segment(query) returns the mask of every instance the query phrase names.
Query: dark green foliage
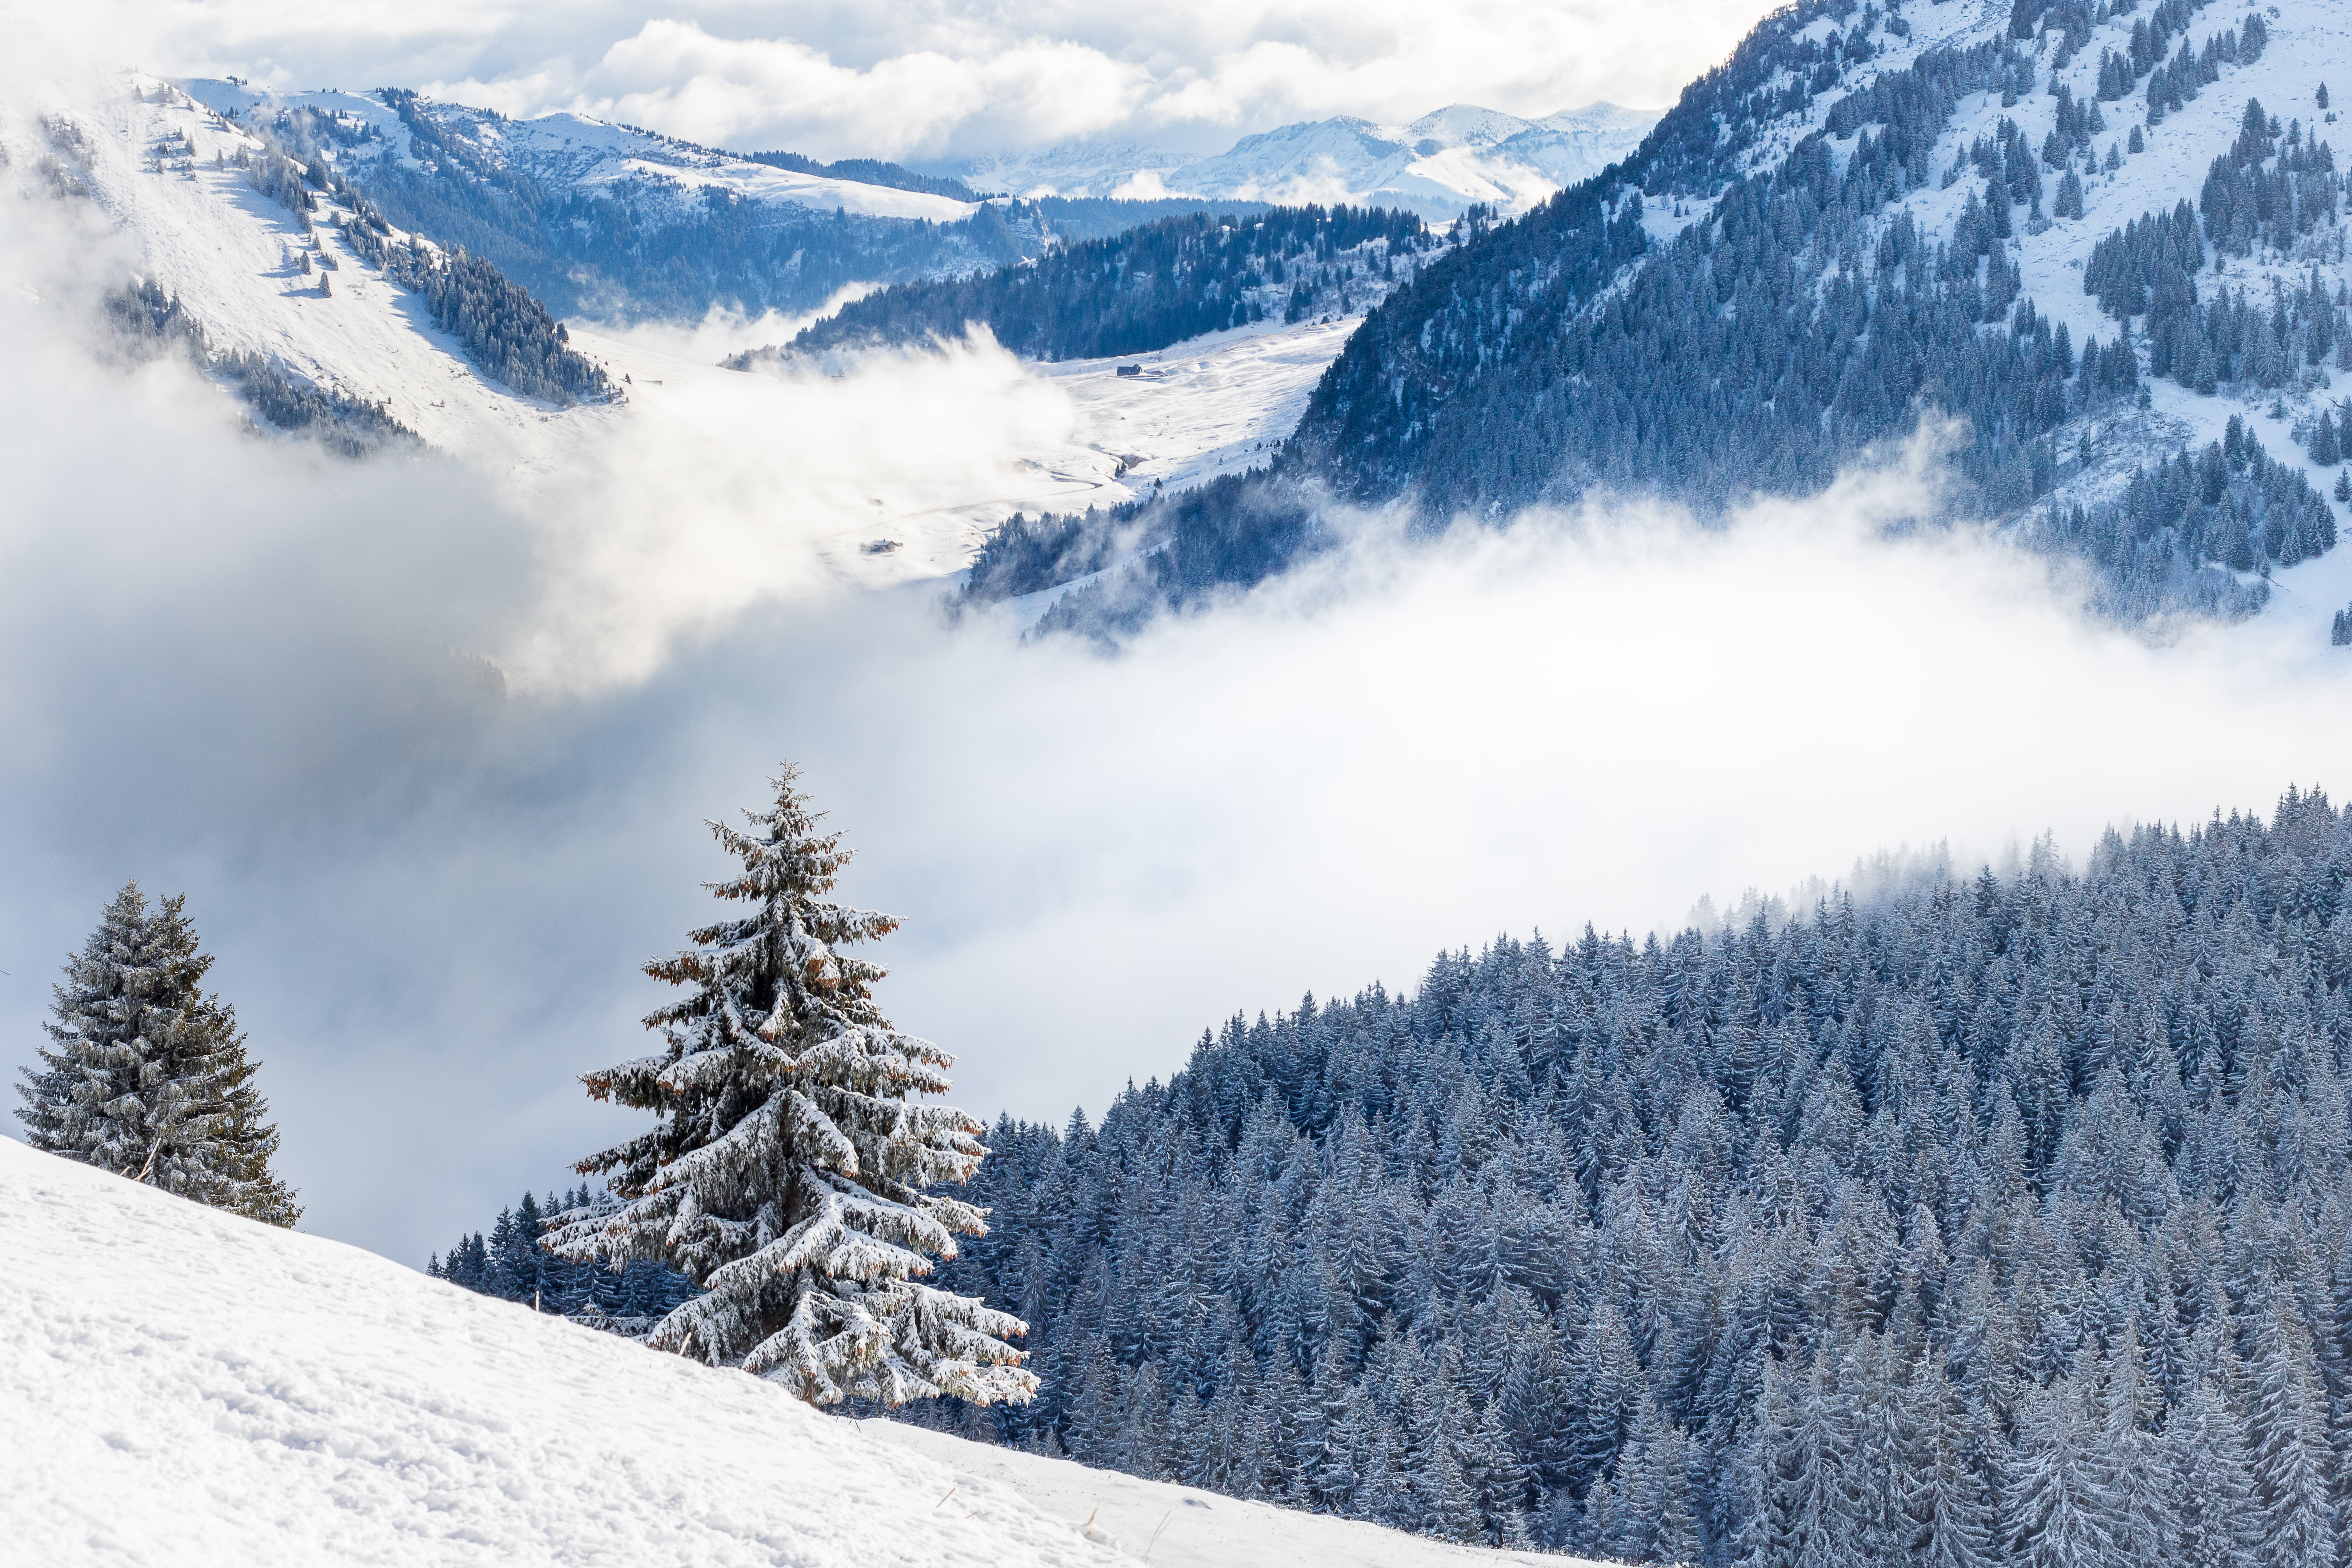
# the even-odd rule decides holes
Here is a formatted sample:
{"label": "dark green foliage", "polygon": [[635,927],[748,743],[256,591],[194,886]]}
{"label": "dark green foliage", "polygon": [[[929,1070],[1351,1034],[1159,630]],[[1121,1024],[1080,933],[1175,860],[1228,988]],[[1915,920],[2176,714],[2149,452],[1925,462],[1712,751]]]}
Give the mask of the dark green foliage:
{"label": "dark green foliage", "polygon": [[2352,607],[2336,612],[2332,619],[2330,639],[2331,645],[2336,647],[2352,646]]}
{"label": "dark green foliage", "polygon": [[[1749,497],[1814,491],[1865,452],[1939,416],[1960,419],[1952,512],[2014,520],[2053,488],[2058,427],[2116,397],[2139,394],[2140,367],[2131,343],[2087,344],[2079,364],[2045,318],[2016,308],[2022,279],[2009,239],[2039,221],[2045,200],[2073,217],[2105,122],[2099,102],[2053,89],[2055,125],[2037,152],[2008,117],[1943,167],[1936,145],[1964,100],[2038,91],[2036,56],[2010,39],[1934,50],[1828,103],[1817,132],[1791,121],[1843,80],[1842,62],[1870,56],[1877,10],[1803,4],[1764,21],[1723,68],[1696,82],[1626,163],[1506,224],[1475,224],[1470,243],[1435,261],[1373,310],[1318,384],[1271,479],[1363,504],[1409,500],[1432,528],[1460,516],[1502,519],[1530,504],[1570,502],[1597,489],[1663,495],[1710,519]],[[2204,244],[2197,214],[2184,205],[2102,246],[2085,282],[2151,325],[2151,370],[2201,386],[2237,377],[2278,386],[2345,332],[2305,291],[2267,313],[2232,299],[2220,321],[2195,298]],[[2197,0],[2161,0],[2105,73],[2110,99],[2161,68],[2185,95],[2260,47],[2260,27],[2223,30],[2195,51],[2185,38]],[[2193,560],[2179,571],[2106,584],[2099,602],[2151,610],[2242,604]],[[2014,15],[2079,50],[2116,6],[2036,1]],[[1935,238],[1895,203],[1975,174],[1948,237]],[[1795,146],[1775,164],[1750,166],[1742,153],[1773,128],[1795,132]],[[1066,556],[1098,562],[1115,552],[1055,524]],[[2329,154],[2290,133],[2297,168],[2325,171]],[[2074,548],[2090,535],[2043,528],[2053,547]],[[1843,31],[1800,39],[1826,17]],[[1055,615],[1076,616],[1086,600],[1075,595]],[[1663,238],[1658,224],[1697,217]]]}
{"label": "dark green foliage", "polygon": [[[1412,996],[1369,991],[1204,1034],[1182,1073],[1122,1094],[1097,1125],[999,1122],[971,1195],[992,1207],[993,1229],[943,1271],[947,1284],[1020,1305],[1045,1387],[1032,1407],[917,1414],[970,1436],[1066,1451],[1084,1462],[1443,1535],[1725,1568],[1845,1568],[1911,1561],[1958,1568],[2160,1561],[2159,1538],[2202,1564],[2328,1562],[2346,1531],[2305,1479],[2340,1471],[2352,1444],[2352,826],[2321,795],[2290,792],[2274,814],[2107,836],[2076,876],[2042,845],[2015,874],[1926,875],[1789,918],[1762,909],[1731,925],[1635,942],[1591,931],[1557,953],[1538,937],[1440,956]],[[2066,1553],[2085,1534],[2115,1544],[2102,1556]]]}
{"label": "dark green foliage", "polygon": [[519,393],[561,405],[609,395],[613,387],[604,370],[569,347],[569,331],[524,289],[508,280],[492,264],[462,249],[430,252],[414,241],[404,247],[378,248],[388,279],[421,294],[435,322],[463,342],[470,357],[488,374]]}
{"label": "dark green foliage", "polygon": [[1267,315],[1263,295],[1290,277],[1309,300],[1317,296],[1313,279],[1376,269],[1381,257],[1429,241],[1418,216],[1378,209],[1275,208],[1255,219],[1201,214],[1164,219],[1108,238],[1065,246],[1026,264],[957,279],[901,283],[855,301],[803,331],[789,347],[796,354],[960,337],[968,322],[986,325],[1002,345],[1027,358],[1062,360],[1147,353],[1210,331],[1248,324]]}
{"label": "dark green foliage", "polygon": [[1160,607],[1196,607],[1223,592],[1249,587],[1286,569],[1328,542],[1315,509],[1293,488],[1256,471],[1217,479],[1171,496],[1156,496],[1085,514],[1032,520],[1018,514],[992,534],[975,560],[955,601],[961,606],[990,603],[1035,592],[1129,563],[1101,583],[1075,589],[1051,607],[1036,625],[1040,632],[1070,631],[1109,640],[1135,628]]}
{"label": "dark green foliage", "polygon": [[2248,100],[2240,134],[2230,151],[2213,161],[2201,191],[2200,206],[2208,237],[2218,250],[2243,258],[2261,247],[2284,249],[2293,238],[2333,219],[2339,208],[2333,149],[2293,126],[2283,136],[2256,99]]}
{"label": "dark green foliage", "polygon": [[291,1228],[302,1213],[291,1190],[269,1169],[279,1138],[253,1079],[259,1065],[248,1059],[233,1009],[201,988],[214,958],[203,952],[178,896],[151,906],[134,882],[115,896],[82,950],[67,962],[64,983],[54,986],[50,1041],[23,1072],[18,1116],[31,1146],[268,1224]]}

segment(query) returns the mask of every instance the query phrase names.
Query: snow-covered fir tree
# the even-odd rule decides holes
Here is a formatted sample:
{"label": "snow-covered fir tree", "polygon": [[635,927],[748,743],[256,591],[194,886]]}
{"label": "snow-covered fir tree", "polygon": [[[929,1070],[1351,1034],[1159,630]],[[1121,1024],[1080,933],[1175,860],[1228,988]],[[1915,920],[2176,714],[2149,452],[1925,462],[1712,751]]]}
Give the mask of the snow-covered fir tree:
{"label": "snow-covered fir tree", "polygon": [[131,1178],[267,1223],[290,1227],[301,1215],[293,1194],[268,1168],[278,1142],[230,1006],[200,989],[214,959],[202,952],[179,896],[152,906],[133,881],[114,897],[80,952],[68,961],[65,982],[54,987],[50,1040],[18,1087],[25,1104],[16,1111],[34,1147],[103,1167]]}
{"label": "snow-covered fir tree", "polygon": [[779,1379],[815,1404],[861,1397],[890,1405],[948,1393],[978,1404],[1030,1399],[1037,1384],[1007,1338],[1027,1331],[1020,1319],[921,1282],[938,1258],[953,1258],[959,1236],[984,1236],[983,1210],[929,1189],[969,1180],[985,1155],[981,1125],[961,1110],[916,1098],[945,1092],[951,1058],[932,1044],[892,1028],[870,994],[884,971],[840,949],[894,931],[893,917],[853,910],[826,899],[850,853],[824,832],[786,763],[769,810],[745,814],[749,832],[714,821],[712,832],[742,869],[709,890],[748,910],[693,932],[689,950],[646,965],[649,975],[690,991],[646,1020],[666,1043],[660,1054],[585,1075],[592,1095],[656,1113],[656,1128],[580,1163],[582,1173],[606,1173],[616,1205],[575,1214],[548,1241],[562,1256],[618,1266],[646,1258],[672,1267],[702,1292],[674,1308],[647,1338],[651,1345]]}

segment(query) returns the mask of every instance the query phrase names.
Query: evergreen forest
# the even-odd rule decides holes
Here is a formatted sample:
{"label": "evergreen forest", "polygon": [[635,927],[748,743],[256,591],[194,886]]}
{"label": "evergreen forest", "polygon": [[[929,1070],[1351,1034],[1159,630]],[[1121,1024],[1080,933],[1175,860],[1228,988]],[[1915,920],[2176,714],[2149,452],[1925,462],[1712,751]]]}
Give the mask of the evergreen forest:
{"label": "evergreen forest", "polygon": [[915,1406],[905,1417],[1109,1468],[1475,1542],[1524,1542],[1628,1561],[1765,1568],[1811,1563],[2328,1564],[2346,1545],[2340,1477],[2352,1471],[2352,818],[2318,793],[2289,792],[2274,813],[2108,835],[2077,873],[2042,845],[2012,874],[1928,875],[1665,938],[1507,939],[1437,957],[1411,994],[1372,989],[1204,1033],[1184,1070],[1061,1128],[1000,1120],[970,1194],[992,1210],[991,1231],[941,1269],[942,1281],[1020,1312],[1044,1392],[1028,1406]]}
{"label": "evergreen forest", "polygon": [[[984,325],[1003,346],[1026,358],[1052,361],[1144,353],[1202,334],[1268,320],[1297,321],[1320,310],[1342,313],[1412,273],[1417,258],[1438,245],[1419,218],[1406,212],[1310,205],[1271,209],[1253,217],[1196,214],[1161,219],[1108,237],[1065,245],[1029,263],[961,278],[900,283],[857,300],[803,331],[785,352],[795,355],[959,338],[969,324]],[[772,351],[729,361],[742,369]]]}

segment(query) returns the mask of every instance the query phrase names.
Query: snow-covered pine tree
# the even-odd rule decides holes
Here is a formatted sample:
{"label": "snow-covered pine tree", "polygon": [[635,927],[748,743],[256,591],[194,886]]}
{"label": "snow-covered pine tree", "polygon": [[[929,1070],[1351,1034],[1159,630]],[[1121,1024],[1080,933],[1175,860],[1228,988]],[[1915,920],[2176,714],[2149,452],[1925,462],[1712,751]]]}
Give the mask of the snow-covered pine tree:
{"label": "snow-covered pine tree", "polygon": [[889,933],[898,921],[826,900],[850,854],[825,833],[785,763],[770,810],[744,814],[751,831],[709,825],[742,869],[709,890],[750,910],[690,933],[692,948],[646,971],[692,994],[646,1019],[667,1043],[662,1053],[584,1076],[591,1095],[657,1114],[656,1129],[580,1163],[583,1173],[606,1173],[617,1205],[572,1215],[548,1240],[560,1255],[621,1267],[640,1257],[668,1264],[701,1289],[653,1329],[648,1344],[778,1379],[814,1404],[865,1397],[890,1405],[947,1394],[981,1404],[1032,1398],[1037,1381],[1005,1339],[1027,1331],[1020,1319],[919,1282],[937,1257],[954,1258],[957,1236],[985,1236],[984,1211],[928,1189],[969,1179],[985,1155],[981,1124],[961,1110],[913,1098],[947,1090],[950,1058],[932,1044],[892,1028],[869,992],[885,972],[837,949]]}
{"label": "snow-covered pine tree", "polygon": [[117,893],[80,952],[66,963],[66,983],[53,987],[53,1021],[44,1025],[55,1045],[43,1047],[17,1089],[26,1102],[16,1112],[34,1145],[265,1223],[290,1227],[301,1215],[294,1194],[268,1168],[279,1139],[257,1089],[232,1008],[199,988],[214,959],[201,952],[180,896],[163,900],[152,910],[134,880]]}

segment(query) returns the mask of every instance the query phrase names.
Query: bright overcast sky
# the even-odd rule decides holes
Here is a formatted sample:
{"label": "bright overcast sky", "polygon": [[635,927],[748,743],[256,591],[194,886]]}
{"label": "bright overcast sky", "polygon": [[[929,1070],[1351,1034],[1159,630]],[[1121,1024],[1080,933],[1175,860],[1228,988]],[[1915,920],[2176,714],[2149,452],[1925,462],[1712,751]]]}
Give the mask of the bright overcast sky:
{"label": "bright overcast sky", "polygon": [[1285,122],[1347,114],[1395,122],[1459,101],[1534,117],[1597,101],[1664,108],[1691,78],[1722,59],[1769,5],[1749,0],[1218,0],[1157,6],[1065,0],[710,0],[652,6],[624,0],[316,5],[278,0],[92,6],[106,51],[137,50],[137,64],[178,74],[233,73],[279,88],[409,86],[525,115],[572,108],[719,145],[791,147],[821,156],[941,157],[1104,137],[1209,149]]}

